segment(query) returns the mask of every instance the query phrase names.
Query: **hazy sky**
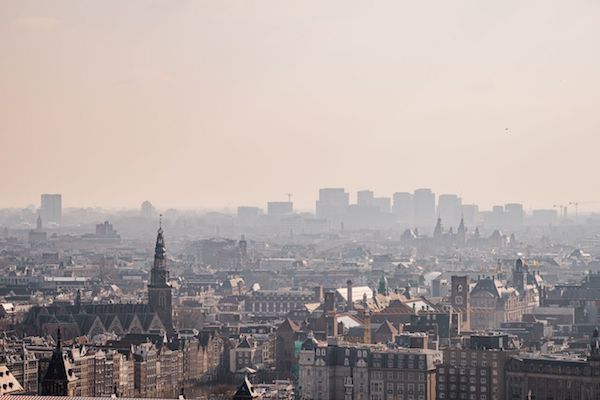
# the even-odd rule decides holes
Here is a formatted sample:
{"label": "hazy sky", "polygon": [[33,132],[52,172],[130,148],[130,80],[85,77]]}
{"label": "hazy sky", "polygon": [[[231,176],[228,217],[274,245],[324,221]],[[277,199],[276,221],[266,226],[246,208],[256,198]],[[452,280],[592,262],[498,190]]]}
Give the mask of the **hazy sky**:
{"label": "hazy sky", "polygon": [[600,201],[599,162],[600,142],[600,2],[596,0],[408,1],[265,1],[106,1],[5,1],[0,1],[0,167],[2,171],[0,206],[37,204],[41,192],[61,192],[66,206],[137,206],[146,198],[163,207],[210,207],[265,204],[266,200],[284,200],[289,191],[300,208],[313,207],[319,186],[341,186],[353,191],[370,187],[380,196],[429,186],[437,193],[461,193],[464,200],[485,206],[518,200],[528,207],[546,207],[571,201]]}

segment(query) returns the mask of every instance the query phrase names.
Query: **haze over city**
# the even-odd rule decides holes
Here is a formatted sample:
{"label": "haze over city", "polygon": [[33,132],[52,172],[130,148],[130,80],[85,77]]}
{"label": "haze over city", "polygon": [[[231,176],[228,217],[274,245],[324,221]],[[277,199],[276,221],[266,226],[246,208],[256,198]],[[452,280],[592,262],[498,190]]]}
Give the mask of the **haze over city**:
{"label": "haze over city", "polygon": [[600,0],[425,0],[0,0],[0,400],[174,399],[179,400],[600,400],[600,186],[598,182],[600,131]]}
{"label": "haze over city", "polygon": [[137,207],[146,198],[163,207],[216,208],[263,204],[269,200],[283,200],[292,192],[295,208],[311,210],[319,187],[345,187],[351,192],[369,188],[384,196],[429,186],[437,193],[454,193],[485,208],[514,201],[538,209],[576,201],[590,203],[582,211],[599,210],[600,186],[596,184],[599,118],[595,108],[600,99],[600,53],[596,50],[600,29],[600,4],[590,1],[473,2],[247,1],[180,2],[164,1],[50,1],[3,1],[0,6],[0,167],[5,173],[0,206],[20,207],[38,202],[39,192],[63,193],[65,206]]}

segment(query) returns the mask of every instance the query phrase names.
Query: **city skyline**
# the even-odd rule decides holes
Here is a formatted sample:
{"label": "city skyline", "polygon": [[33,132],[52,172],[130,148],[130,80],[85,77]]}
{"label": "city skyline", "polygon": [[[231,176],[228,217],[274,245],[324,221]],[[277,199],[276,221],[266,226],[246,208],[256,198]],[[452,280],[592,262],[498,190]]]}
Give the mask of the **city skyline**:
{"label": "city skyline", "polygon": [[0,4],[0,52],[4,61],[0,66],[0,168],[6,172],[1,207],[31,204],[40,192],[63,192],[66,205],[135,206],[145,198],[170,207],[216,207],[263,203],[268,199],[283,199],[292,191],[296,205],[310,207],[317,187],[342,186],[354,191],[367,187],[391,197],[394,191],[429,185],[438,193],[462,193],[462,198],[485,205],[518,201],[536,208],[571,202],[600,200],[600,186],[593,184],[599,122],[593,108],[600,98],[596,73],[600,64],[597,46],[599,7],[586,2],[504,2],[500,4],[381,2],[375,5],[334,1],[316,5],[302,2],[223,3],[219,2],[131,2],[127,8],[116,2],[95,2],[86,6],[76,3],[21,1]]}
{"label": "city skyline", "polygon": [[[390,211],[394,214],[395,195],[410,194],[412,197],[417,190],[430,190],[435,197],[434,206],[437,212],[440,202],[440,196],[457,198],[461,207],[477,206],[479,212],[493,211],[494,207],[502,206],[503,207],[517,204],[522,206],[524,212],[528,214],[536,210],[554,210],[561,218],[566,210],[568,216],[591,214],[600,211],[600,201],[571,201],[564,203],[550,201],[544,205],[537,207],[514,199],[509,201],[497,201],[490,204],[484,204],[477,201],[467,201],[458,193],[445,192],[441,193],[430,187],[423,186],[404,191],[395,191],[390,194],[378,192],[368,188],[364,188],[354,191],[338,186],[329,187],[316,189],[313,199],[299,205],[295,200],[295,194],[289,192],[276,199],[265,199],[258,203],[246,203],[206,206],[200,205],[180,206],[169,204],[160,204],[148,199],[141,200],[136,204],[105,205],[94,202],[94,204],[75,204],[67,200],[62,209],[95,208],[110,210],[137,210],[144,207],[145,202],[154,208],[162,210],[175,209],[186,211],[221,211],[234,213],[240,207],[260,208],[264,213],[268,212],[269,203],[284,203],[291,201],[293,208],[292,212],[303,212],[316,213],[315,203],[319,198],[319,190],[326,189],[342,189],[349,195],[348,205],[361,205],[359,198],[361,192],[369,192],[376,195],[376,199],[389,200]],[[27,208],[41,209],[39,200],[25,204],[6,206],[0,204],[0,208],[12,209]],[[65,195],[61,192],[58,196],[62,197]],[[42,197],[49,194],[41,194]]]}

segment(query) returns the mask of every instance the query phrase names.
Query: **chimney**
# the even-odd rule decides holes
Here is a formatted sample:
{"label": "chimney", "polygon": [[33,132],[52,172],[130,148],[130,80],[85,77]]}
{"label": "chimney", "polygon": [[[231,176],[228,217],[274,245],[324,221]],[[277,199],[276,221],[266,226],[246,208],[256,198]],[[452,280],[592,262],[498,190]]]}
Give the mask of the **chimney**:
{"label": "chimney", "polygon": [[364,329],[363,342],[366,344],[371,344],[372,340],[371,335],[371,313],[369,309],[367,307],[364,312]]}
{"label": "chimney", "polygon": [[349,311],[353,310],[353,283],[349,278],[346,283],[347,285],[347,311]]}
{"label": "chimney", "polygon": [[325,293],[325,297],[324,310],[327,313],[336,311],[335,310],[335,294],[333,291],[329,291]]}
{"label": "chimney", "polygon": [[319,286],[314,287],[314,292],[315,302],[319,303],[323,302],[323,288],[320,284]]}

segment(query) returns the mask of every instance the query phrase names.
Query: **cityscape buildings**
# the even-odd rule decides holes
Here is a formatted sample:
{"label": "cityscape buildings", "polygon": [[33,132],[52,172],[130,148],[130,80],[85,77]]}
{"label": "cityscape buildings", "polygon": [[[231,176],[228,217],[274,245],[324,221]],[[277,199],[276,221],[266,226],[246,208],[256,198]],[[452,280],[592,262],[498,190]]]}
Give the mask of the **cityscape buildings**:
{"label": "cityscape buildings", "polygon": [[[436,197],[430,189],[394,193],[393,203],[369,190],[359,191],[353,205],[345,189],[322,189],[317,203],[320,215],[294,211],[292,202],[269,202],[266,215],[257,207],[240,206],[233,215],[206,214],[202,219],[172,210],[160,217],[153,247],[148,246],[147,222],[159,214],[153,207],[146,216],[105,214],[81,227],[63,222],[74,217],[68,209],[61,224],[44,225],[42,213],[30,215],[31,228],[6,224],[0,244],[0,368],[3,394],[157,398],[200,397],[221,385],[229,398],[261,398],[344,399],[460,399],[489,400],[538,398],[593,399],[599,393],[595,373],[598,355],[596,325],[600,325],[600,243],[596,224],[543,226],[519,204],[507,204],[486,212],[450,193]],[[173,232],[171,251],[167,254],[165,232]]]}

